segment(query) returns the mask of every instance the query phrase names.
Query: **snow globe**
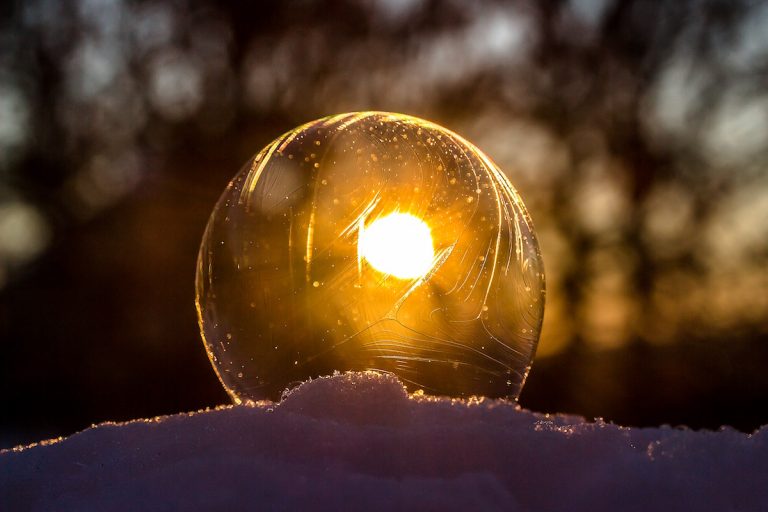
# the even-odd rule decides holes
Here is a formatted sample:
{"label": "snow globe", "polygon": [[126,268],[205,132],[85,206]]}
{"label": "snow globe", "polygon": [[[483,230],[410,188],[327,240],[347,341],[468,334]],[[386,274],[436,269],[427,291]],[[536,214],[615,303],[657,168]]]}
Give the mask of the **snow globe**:
{"label": "snow globe", "polygon": [[454,397],[483,396],[516,399],[526,378],[538,341],[544,309],[544,274],[540,252],[529,215],[515,189],[493,162],[469,141],[434,123],[401,114],[364,112],[337,115],[310,122],[281,136],[258,153],[229,183],[210,217],[199,252],[196,282],[196,304],[204,345],[216,373],[235,403],[278,399],[285,390],[308,379],[343,371],[376,370],[395,374],[409,390]]}

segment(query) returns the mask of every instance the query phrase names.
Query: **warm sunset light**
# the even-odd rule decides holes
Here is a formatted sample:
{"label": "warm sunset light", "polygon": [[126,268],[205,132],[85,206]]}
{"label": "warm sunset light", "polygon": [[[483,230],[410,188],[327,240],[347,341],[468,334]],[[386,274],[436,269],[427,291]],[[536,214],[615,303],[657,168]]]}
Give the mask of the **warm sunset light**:
{"label": "warm sunset light", "polygon": [[403,279],[408,279],[421,277],[429,271],[433,264],[434,252],[430,229],[424,221],[412,215],[404,213],[394,213],[376,220],[367,227],[361,226],[359,241],[359,255],[378,271]]}

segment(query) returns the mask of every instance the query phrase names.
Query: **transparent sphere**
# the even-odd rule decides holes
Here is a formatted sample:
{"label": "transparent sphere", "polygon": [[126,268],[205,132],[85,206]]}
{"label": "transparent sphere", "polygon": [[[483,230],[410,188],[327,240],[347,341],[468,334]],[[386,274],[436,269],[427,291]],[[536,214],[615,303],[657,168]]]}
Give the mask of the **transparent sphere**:
{"label": "transparent sphere", "polygon": [[474,395],[517,398],[531,364],[539,336],[544,308],[544,272],[531,220],[516,190],[489,158],[465,139],[431,122],[399,114],[368,112],[337,115],[308,123],[276,139],[248,162],[229,184],[212,213],[200,249],[197,273],[197,309],[205,347],[219,378],[235,402],[278,398],[285,389],[313,377],[349,370],[379,370],[393,373],[412,391],[420,389],[428,394],[464,397]]}

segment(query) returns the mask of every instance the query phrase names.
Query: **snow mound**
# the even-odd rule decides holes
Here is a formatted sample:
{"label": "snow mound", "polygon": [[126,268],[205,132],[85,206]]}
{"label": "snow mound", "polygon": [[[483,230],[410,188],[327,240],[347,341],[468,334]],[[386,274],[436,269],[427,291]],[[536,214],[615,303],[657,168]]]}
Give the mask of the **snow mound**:
{"label": "snow mound", "polygon": [[68,437],[0,452],[0,510],[55,511],[110,510],[116,511],[205,510],[388,510],[579,511],[583,510],[660,511],[768,511],[768,426],[749,436],[726,427],[717,432],[670,428],[632,429],[573,416],[535,414],[503,400],[455,400],[409,395],[395,376],[373,373],[349,373],[310,381],[287,393],[279,404],[267,402],[117,424],[105,423]]}

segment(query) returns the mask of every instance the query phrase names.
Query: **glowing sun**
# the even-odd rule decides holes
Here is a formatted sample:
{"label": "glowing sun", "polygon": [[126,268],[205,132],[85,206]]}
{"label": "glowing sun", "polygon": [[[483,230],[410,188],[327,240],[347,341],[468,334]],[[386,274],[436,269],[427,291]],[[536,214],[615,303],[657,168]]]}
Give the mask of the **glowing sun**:
{"label": "glowing sun", "polygon": [[432,268],[435,253],[430,228],[424,221],[410,214],[396,212],[377,219],[367,226],[361,226],[359,236],[358,249],[360,257],[365,259],[372,267],[381,272],[402,279],[410,279],[422,277]]}

